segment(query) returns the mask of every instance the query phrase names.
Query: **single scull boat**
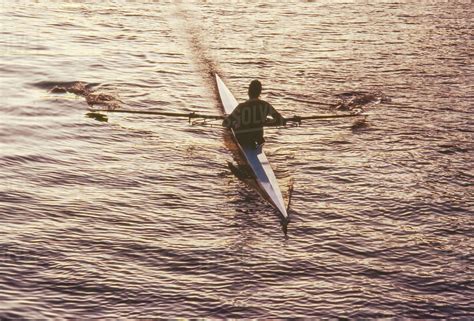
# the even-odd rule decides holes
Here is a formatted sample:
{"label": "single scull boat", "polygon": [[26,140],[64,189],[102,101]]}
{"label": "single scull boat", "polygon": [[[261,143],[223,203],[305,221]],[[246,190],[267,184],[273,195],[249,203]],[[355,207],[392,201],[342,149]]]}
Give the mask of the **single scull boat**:
{"label": "single scull boat", "polygon": [[[257,147],[253,147],[240,145],[236,138],[234,131],[232,129],[232,135],[242,154],[253,173],[258,187],[259,194],[265,199],[277,210],[283,226],[285,227],[288,223],[289,218],[283,197],[279,186],[273,171],[261,145]],[[237,107],[238,103],[237,101],[220,77],[216,74],[215,76],[220,99],[223,106],[225,114],[229,115]]]}
{"label": "single scull boat", "polygon": [[[269,202],[276,210],[280,218],[285,235],[289,217],[277,180],[266,156],[262,149],[262,146],[255,147],[243,146],[238,143],[233,129],[232,134],[237,145],[244,159],[249,166],[252,172],[254,180],[256,184],[252,184],[263,198]],[[181,113],[155,110],[136,110],[118,109],[106,110],[89,108],[88,116],[101,121],[107,121],[107,117],[99,113],[102,112],[127,113],[188,118],[190,122],[193,119],[209,119],[216,120],[225,119],[225,115],[209,115],[196,112]],[[225,114],[229,116],[236,107],[238,103],[230,91],[226,86],[220,77],[216,73],[215,77],[220,99],[223,106]],[[302,121],[313,120],[328,120],[340,118],[357,117],[367,117],[368,115],[359,111],[355,113],[346,114],[295,116],[284,119],[288,122],[292,122],[297,125],[301,125]],[[276,126],[271,123],[264,126]]]}

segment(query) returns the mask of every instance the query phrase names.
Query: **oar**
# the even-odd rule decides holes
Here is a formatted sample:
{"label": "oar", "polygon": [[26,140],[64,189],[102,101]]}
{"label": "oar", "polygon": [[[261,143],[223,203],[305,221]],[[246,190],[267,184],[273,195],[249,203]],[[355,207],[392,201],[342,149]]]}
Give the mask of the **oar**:
{"label": "oar", "polygon": [[[111,110],[93,109],[89,109],[90,112],[95,113],[103,112],[124,113],[155,115],[175,117],[181,117],[191,119],[195,118],[206,119],[212,119],[217,120],[227,118],[223,115],[217,115],[201,114],[196,112],[184,113],[167,112],[157,111],[140,111],[136,110],[116,109]],[[359,114],[344,114],[322,115],[300,116],[296,116],[285,118],[286,121],[295,122],[301,124],[302,119],[303,120],[334,119],[338,118],[361,117],[361,116],[365,117],[369,116],[366,114],[357,113]],[[274,125],[268,124],[271,126],[276,126]]]}
{"label": "oar", "polygon": [[222,115],[212,115],[200,114],[195,112],[185,113],[164,112],[158,111],[145,111],[131,110],[119,109],[109,110],[93,109],[89,109],[90,112],[99,113],[97,112],[102,112],[125,113],[140,114],[155,115],[166,116],[177,117],[190,118],[213,119],[223,119],[226,117]]}
{"label": "oar", "polygon": [[366,117],[369,115],[360,113],[355,113],[353,114],[342,114],[336,115],[338,114],[328,115],[321,115],[301,116],[292,116],[294,117],[285,118],[286,121],[289,121],[301,123],[302,120],[324,119],[344,118],[357,117],[362,117],[360,116]]}

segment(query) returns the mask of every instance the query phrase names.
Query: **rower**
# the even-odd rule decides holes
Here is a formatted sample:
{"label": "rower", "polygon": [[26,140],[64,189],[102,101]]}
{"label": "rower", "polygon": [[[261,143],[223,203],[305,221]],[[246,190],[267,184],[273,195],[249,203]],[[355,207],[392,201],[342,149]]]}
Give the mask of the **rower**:
{"label": "rower", "polygon": [[241,145],[248,145],[255,146],[255,144],[260,145],[265,142],[263,135],[264,135],[263,126],[269,122],[268,117],[272,117],[274,119],[270,122],[274,125],[285,125],[286,121],[279,112],[277,112],[273,106],[264,100],[259,99],[262,90],[262,86],[261,82],[257,80],[253,80],[250,84],[248,90],[249,99],[236,107],[232,113],[225,118],[222,124],[225,127],[233,129],[237,139]]}

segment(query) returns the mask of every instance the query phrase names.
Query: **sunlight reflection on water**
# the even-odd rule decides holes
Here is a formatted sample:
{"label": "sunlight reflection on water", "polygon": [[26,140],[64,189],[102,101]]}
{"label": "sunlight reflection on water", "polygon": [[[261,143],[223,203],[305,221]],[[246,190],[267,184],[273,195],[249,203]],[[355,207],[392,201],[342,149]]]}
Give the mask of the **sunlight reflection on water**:
{"label": "sunlight reflection on water", "polygon": [[[473,172],[472,90],[473,81],[471,11],[467,3],[377,3],[366,5],[325,1],[282,4],[162,4],[68,2],[3,5],[0,62],[2,103],[0,122],[0,318],[145,317],[368,317],[397,316],[418,318],[472,316],[469,298],[474,295],[471,280]],[[333,112],[330,106],[342,98],[359,99],[354,93],[378,93],[369,109],[371,115],[364,127],[347,120],[309,123],[290,129],[266,129],[266,152],[283,187],[291,178],[295,182],[288,241],[283,237],[272,209],[229,172],[226,163],[234,159],[220,127],[192,127],[184,120],[133,115],[109,115],[109,122],[99,122],[85,116],[87,105],[83,97],[48,92],[51,88],[83,82],[96,92],[111,95],[130,108],[187,112],[195,110],[211,114],[220,112],[210,71],[218,71],[239,101],[245,99],[248,82],[256,77],[264,83],[264,97],[286,116]]]}

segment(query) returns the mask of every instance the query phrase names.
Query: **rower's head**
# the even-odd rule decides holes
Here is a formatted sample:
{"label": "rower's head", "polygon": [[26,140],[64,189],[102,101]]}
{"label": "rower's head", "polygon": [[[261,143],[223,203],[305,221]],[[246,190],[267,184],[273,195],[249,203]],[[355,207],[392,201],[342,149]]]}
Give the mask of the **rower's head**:
{"label": "rower's head", "polygon": [[253,80],[250,84],[248,90],[248,94],[251,99],[253,98],[257,98],[260,96],[262,89],[262,85],[260,81],[258,80]]}

